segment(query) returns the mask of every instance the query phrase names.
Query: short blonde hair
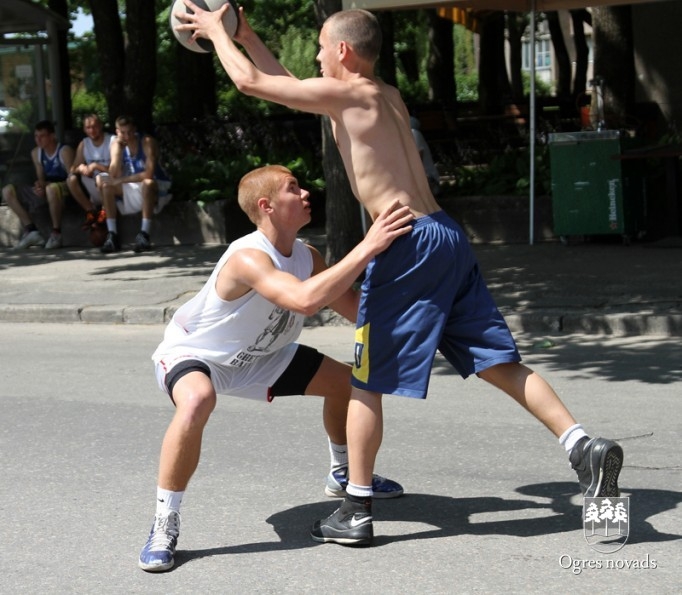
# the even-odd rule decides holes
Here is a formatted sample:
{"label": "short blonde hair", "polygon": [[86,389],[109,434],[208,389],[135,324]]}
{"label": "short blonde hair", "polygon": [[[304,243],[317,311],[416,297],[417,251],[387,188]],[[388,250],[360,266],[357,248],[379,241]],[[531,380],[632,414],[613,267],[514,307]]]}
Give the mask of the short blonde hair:
{"label": "short blonde hair", "polygon": [[355,53],[361,58],[371,63],[376,62],[380,53],[382,42],[382,34],[380,25],[375,15],[365,10],[359,9],[352,9],[335,13],[328,17],[325,23],[330,38],[336,42],[344,41],[349,44]]}
{"label": "short blonde hair", "polygon": [[238,190],[238,202],[240,207],[254,224],[258,224],[260,216],[257,203],[260,198],[264,198],[273,199],[279,191],[283,176],[289,176],[293,175],[289,169],[281,165],[267,165],[253,170],[242,177],[239,183]]}

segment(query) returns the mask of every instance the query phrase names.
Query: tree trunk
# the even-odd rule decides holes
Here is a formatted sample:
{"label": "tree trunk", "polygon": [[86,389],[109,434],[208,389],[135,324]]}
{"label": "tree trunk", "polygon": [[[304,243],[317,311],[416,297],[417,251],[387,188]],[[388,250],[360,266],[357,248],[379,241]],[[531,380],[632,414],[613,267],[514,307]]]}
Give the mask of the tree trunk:
{"label": "tree trunk", "polygon": [[481,112],[486,115],[494,115],[503,113],[505,104],[509,103],[511,96],[511,88],[506,70],[504,51],[505,35],[504,12],[494,12],[484,18],[482,22],[480,41],[479,90],[479,99]]}
{"label": "tree trunk", "polygon": [[[331,265],[342,259],[362,238],[362,232],[359,203],[352,192],[347,175],[331,131],[331,123],[325,116],[322,120],[322,127],[323,169],[326,182],[326,222],[327,244],[326,260]],[[316,0],[315,4],[318,21],[320,27],[328,16],[341,10],[341,0]]]}
{"label": "tree trunk", "polygon": [[124,94],[124,72],[125,52],[122,28],[118,12],[118,5],[117,0],[90,0],[89,4],[93,19],[93,25],[96,42],[102,80],[103,91],[106,99],[110,125],[114,122],[115,118],[126,112]]}
{"label": "tree trunk", "polygon": [[518,103],[524,101],[524,96],[522,72],[522,38],[526,21],[524,16],[511,12],[507,14],[507,27],[509,43],[510,79],[513,100]]}
{"label": "tree trunk", "polygon": [[428,10],[429,34],[429,54],[427,64],[427,74],[429,82],[429,99],[444,106],[456,106],[457,92],[456,81],[454,75],[455,68],[454,64],[455,54],[454,46],[453,25],[451,20],[439,17],[436,10]]}
{"label": "tree trunk", "polygon": [[[51,76],[60,76],[62,94],[62,103],[64,110],[63,116],[64,118],[63,126],[64,130],[69,130],[73,128],[71,92],[70,66],[68,48],[68,32],[64,30],[57,31],[59,58],[61,66],[61,72],[57,73],[51,73]],[[66,0],[49,0],[48,4],[48,8],[68,20],[69,16],[68,8]]]}
{"label": "tree trunk", "polygon": [[573,83],[572,95],[575,100],[586,91],[589,50],[584,29],[584,23],[588,21],[591,25],[591,15],[587,10],[583,9],[570,11],[573,26],[575,50],[576,50],[576,65]]}
{"label": "tree trunk", "polygon": [[635,86],[634,52],[631,6],[593,8],[594,64],[594,75],[604,79],[604,99],[608,127],[620,125],[627,114],[631,114],[634,108]]}
{"label": "tree trunk", "polygon": [[121,114],[131,114],[141,130],[151,132],[154,91],[156,83],[156,18],[155,1],[126,0],[126,31],[125,40],[118,10],[118,0],[90,0],[89,5],[92,13],[97,49],[101,67],[103,90],[106,98],[110,124]]}
{"label": "tree trunk", "polygon": [[149,132],[153,131],[153,103],[156,80],[156,18],[155,3],[151,0],[144,1],[136,0],[126,0],[126,34],[127,40],[125,61],[124,88],[126,107],[127,113],[133,116],[140,129]]}
{"label": "tree trunk", "polygon": [[571,82],[572,76],[571,67],[571,63],[561,27],[558,12],[553,11],[546,14],[557,66],[557,85],[556,94],[559,100],[566,101],[570,101],[571,91]]}
{"label": "tree trunk", "polygon": [[345,169],[332,134],[330,118],[324,117],[322,123],[323,168],[326,182],[326,223],[327,245],[326,261],[331,265],[339,261],[362,239],[363,235],[360,204],[353,194]]}
{"label": "tree trunk", "polygon": [[381,28],[383,41],[377,67],[377,73],[384,82],[393,86],[397,85],[395,55],[393,50],[394,44],[394,25],[393,14],[389,11],[378,13],[377,15]]}
{"label": "tree trunk", "polygon": [[201,54],[189,51],[180,45],[176,44],[177,67],[176,72],[178,82],[177,89],[177,95],[179,115],[183,122],[215,115],[217,109],[215,69],[213,63],[213,56],[209,54]]}

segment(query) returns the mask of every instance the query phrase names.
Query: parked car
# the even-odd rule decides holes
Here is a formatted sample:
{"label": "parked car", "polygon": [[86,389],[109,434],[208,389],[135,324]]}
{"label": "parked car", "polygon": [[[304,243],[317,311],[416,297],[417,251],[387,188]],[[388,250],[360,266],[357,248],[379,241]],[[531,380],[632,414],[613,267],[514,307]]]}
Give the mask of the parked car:
{"label": "parked car", "polygon": [[9,131],[13,127],[13,123],[10,117],[12,113],[13,109],[8,107],[0,107],[0,134]]}

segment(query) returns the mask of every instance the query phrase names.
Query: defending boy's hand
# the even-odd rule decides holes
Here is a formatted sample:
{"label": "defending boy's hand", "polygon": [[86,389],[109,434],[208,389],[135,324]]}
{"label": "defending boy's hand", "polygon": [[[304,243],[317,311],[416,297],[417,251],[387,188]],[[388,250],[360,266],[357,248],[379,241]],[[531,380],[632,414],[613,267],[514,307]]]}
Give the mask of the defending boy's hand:
{"label": "defending boy's hand", "polygon": [[411,223],[414,217],[409,208],[401,205],[400,201],[396,200],[384,211],[379,214],[365,236],[363,242],[371,251],[375,255],[385,250],[396,238],[408,233],[413,229]]}

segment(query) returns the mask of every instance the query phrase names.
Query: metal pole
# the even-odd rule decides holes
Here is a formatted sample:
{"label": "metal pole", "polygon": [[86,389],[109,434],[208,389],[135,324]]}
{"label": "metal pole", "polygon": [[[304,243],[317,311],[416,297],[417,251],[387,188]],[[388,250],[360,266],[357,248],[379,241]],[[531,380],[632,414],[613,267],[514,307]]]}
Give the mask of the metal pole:
{"label": "metal pole", "polygon": [[530,145],[530,166],[529,183],[530,187],[529,204],[529,244],[534,245],[534,220],[535,198],[535,167],[536,113],[536,87],[535,83],[536,69],[536,15],[535,11],[536,5],[536,0],[531,0],[531,10],[530,27],[531,31],[530,52],[530,59],[531,63],[530,74],[529,123]]}

